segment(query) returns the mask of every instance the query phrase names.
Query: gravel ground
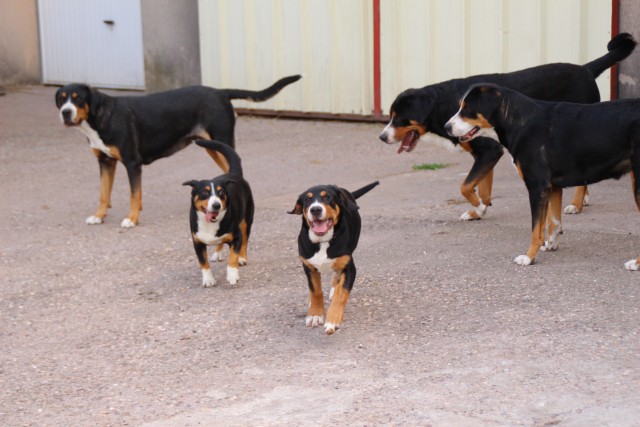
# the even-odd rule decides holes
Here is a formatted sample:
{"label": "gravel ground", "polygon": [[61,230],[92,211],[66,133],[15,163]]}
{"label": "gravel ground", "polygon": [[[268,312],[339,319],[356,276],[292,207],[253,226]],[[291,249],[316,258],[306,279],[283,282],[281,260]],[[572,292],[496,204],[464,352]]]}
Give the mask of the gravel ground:
{"label": "gravel ground", "polygon": [[[62,127],[53,100],[55,87],[10,88],[0,100],[0,391],[0,425],[15,426],[315,426],[335,424],[354,426],[640,426],[640,272],[624,271],[623,263],[639,255],[640,219],[632,199],[628,177],[591,186],[592,203],[581,215],[565,216],[559,252],[540,254],[536,265],[521,268],[511,262],[529,246],[530,222],[526,190],[506,158],[497,166],[493,205],[482,221],[462,222],[457,219],[467,207],[458,190],[472,157],[421,143],[413,153],[399,155],[376,138],[383,125],[239,117],[237,125],[237,146],[257,207],[247,266],[241,269],[239,285],[226,285],[224,263],[213,267],[218,286],[204,289],[188,233],[189,188],[179,185],[186,180],[212,177],[221,173],[201,148],[193,146],[143,169],[144,208],[139,226],[126,231],[118,226],[128,212],[128,186],[123,165],[118,166],[112,207],[104,225],[86,226],[83,221],[98,206],[98,165],[79,132]],[[364,229],[354,258],[359,271],[341,330],[332,336],[304,325],[308,290],[295,245],[301,218],[287,214],[299,193],[314,184],[333,183],[352,190],[377,179],[382,184],[359,200]],[[439,162],[449,166],[435,171],[413,171],[412,165]]]}

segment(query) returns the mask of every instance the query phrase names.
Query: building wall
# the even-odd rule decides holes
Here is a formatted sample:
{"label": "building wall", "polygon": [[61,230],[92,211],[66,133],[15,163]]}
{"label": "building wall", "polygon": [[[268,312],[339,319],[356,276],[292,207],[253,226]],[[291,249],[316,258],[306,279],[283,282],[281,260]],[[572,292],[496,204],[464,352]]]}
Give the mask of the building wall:
{"label": "building wall", "polygon": [[[619,64],[619,98],[633,98],[640,97],[640,45],[632,55]],[[627,32],[633,35],[636,41],[640,41],[640,28],[637,26],[640,19],[640,3],[636,0],[620,0],[620,32]]]}
{"label": "building wall", "polygon": [[141,0],[142,21],[146,91],[153,92],[201,83],[198,13],[198,0]]}
{"label": "building wall", "polygon": [[7,86],[21,84],[32,84],[41,82],[41,69],[39,47],[36,0],[0,0],[0,85]]}

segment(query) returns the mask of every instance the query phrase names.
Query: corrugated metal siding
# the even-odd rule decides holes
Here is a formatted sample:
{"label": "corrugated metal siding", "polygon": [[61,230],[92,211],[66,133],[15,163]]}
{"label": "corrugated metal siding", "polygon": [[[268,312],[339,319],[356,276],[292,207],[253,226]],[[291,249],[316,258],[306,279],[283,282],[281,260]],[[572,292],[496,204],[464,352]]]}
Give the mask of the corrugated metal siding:
{"label": "corrugated metal siding", "polygon": [[306,77],[271,100],[261,104],[233,101],[237,107],[342,113],[370,114],[372,93],[371,1],[321,0],[275,0],[271,1],[253,0],[199,0],[202,74],[203,84],[221,88],[263,89],[282,76],[303,73]]}
{"label": "corrugated metal siding", "polygon": [[[306,77],[266,103],[236,102],[238,107],[343,114],[373,114],[373,55],[372,0],[199,0],[203,84],[219,87],[262,89],[284,75],[303,73]],[[610,38],[611,0],[381,0],[381,95],[383,112],[387,112],[392,101],[401,90],[480,73],[506,72],[540,64],[559,61],[584,63],[606,52],[606,44]],[[602,98],[609,99],[609,73],[600,78]]]}
{"label": "corrugated metal siding", "polygon": [[[487,73],[507,72],[551,62],[585,63],[606,53],[606,45],[611,37],[611,0],[537,0],[405,0],[399,1],[381,0],[381,87],[382,109],[386,112],[398,93],[410,87],[420,87],[449,79]],[[602,99],[609,99],[609,73],[603,73],[599,80]]]}

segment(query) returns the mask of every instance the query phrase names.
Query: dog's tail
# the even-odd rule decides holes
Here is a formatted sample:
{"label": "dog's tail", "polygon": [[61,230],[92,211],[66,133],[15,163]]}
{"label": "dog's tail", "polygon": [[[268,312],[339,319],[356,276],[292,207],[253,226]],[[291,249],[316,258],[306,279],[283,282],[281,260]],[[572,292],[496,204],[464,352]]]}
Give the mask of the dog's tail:
{"label": "dog's tail", "polygon": [[353,195],[354,199],[357,199],[368,192],[379,184],[379,180],[374,182],[352,192],[351,194]]}
{"label": "dog's tail", "polygon": [[243,176],[241,161],[240,157],[232,147],[222,142],[215,140],[197,140],[196,144],[204,148],[213,150],[219,152],[224,156],[226,160],[229,165],[229,169],[228,173],[240,176]]}
{"label": "dog's tail", "polygon": [[592,61],[583,66],[588,69],[595,78],[612,66],[628,57],[633,51],[637,43],[635,41],[631,35],[627,33],[620,33],[611,40],[607,45],[608,53],[599,58]]}
{"label": "dog's tail", "polygon": [[279,80],[269,87],[261,91],[254,91],[238,89],[223,89],[219,90],[230,100],[237,99],[245,99],[250,101],[259,102],[265,101],[276,95],[282,89],[288,85],[297,81],[302,78],[302,75],[293,75],[291,76],[285,77]]}

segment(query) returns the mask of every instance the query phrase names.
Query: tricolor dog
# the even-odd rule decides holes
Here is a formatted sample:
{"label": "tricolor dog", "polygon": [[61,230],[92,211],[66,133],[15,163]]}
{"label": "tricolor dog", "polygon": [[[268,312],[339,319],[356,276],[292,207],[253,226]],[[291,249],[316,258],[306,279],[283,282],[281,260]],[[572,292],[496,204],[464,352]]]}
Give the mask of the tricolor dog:
{"label": "tricolor dog", "polygon": [[[254,101],[264,101],[274,96],[284,87],[300,79],[299,75],[282,78],[264,91],[253,91],[234,89],[217,89],[201,86],[194,86],[143,96],[112,97],[84,84],[69,84],[57,90],[55,97],[61,120],[67,127],[76,127],[87,137],[89,144],[98,160],[100,171],[100,201],[97,211],[86,219],[86,224],[102,224],[111,204],[111,194],[117,162],[122,162],[128,174],[130,189],[130,211],[128,217],[122,220],[121,226],[127,228],[137,225],[142,207],[141,177],[142,165],[147,165],[160,158],[167,157],[184,148],[197,139],[215,139],[234,147],[235,114],[231,103],[232,99],[246,99]],[[216,151],[206,150],[225,173],[229,169],[225,161]]]}
{"label": "tricolor dog", "polygon": [[[466,141],[459,141],[446,133],[444,126],[447,121],[456,111],[459,99],[472,84],[483,82],[494,83],[517,90],[533,98],[542,100],[584,103],[594,103],[600,101],[600,95],[595,79],[608,68],[630,55],[637,44],[629,34],[624,33],[617,36],[608,43],[608,54],[584,65],[561,63],[543,65],[505,74],[487,74],[452,80],[415,89],[408,89],[397,96],[390,109],[391,120],[380,135],[380,139],[389,144],[400,143],[398,153],[413,150],[420,139],[426,139],[431,133],[431,139],[445,138],[467,151],[475,158],[472,167],[461,186],[461,192],[474,208],[463,213],[460,219],[467,220],[481,219],[491,204],[493,169],[503,154],[503,148],[489,135]],[[586,187],[578,187],[571,204],[567,206],[565,213],[579,213],[587,196]]]}
{"label": "tricolor dog", "polygon": [[[299,196],[294,208],[289,214],[302,215],[302,225],[298,240],[299,255],[307,278],[310,295],[310,305],[306,319],[306,325],[315,327],[324,324],[326,334],[333,334],[340,325],[344,316],[344,310],[356,277],[356,269],[352,254],[357,246],[361,228],[361,221],[356,200],[379,184],[377,181],[351,193],[334,185],[319,185],[308,189]],[[321,281],[321,274],[330,274],[334,273],[330,298],[331,302],[325,320],[324,311],[324,299]]]}
{"label": "tricolor dog", "polygon": [[227,269],[227,282],[235,286],[239,278],[238,267],[247,263],[247,249],[254,213],[254,202],[250,186],[243,177],[240,156],[228,145],[218,141],[209,141],[199,140],[196,144],[209,150],[221,153],[229,165],[229,172],[209,180],[194,180],[182,183],[192,187],[190,217],[191,236],[202,275],[203,286],[208,287],[215,285],[207,254],[207,246],[216,246],[215,250],[211,258],[212,261],[220,261],[223,245],[228,244],[230,251]]}
{"label": "tricolor dog", "polygon": [[[486,132],[496,132],[503,146],[509,151],[528,190],[532,220],[532,234],[530,246],[526,254],[516,257],[514,262],[520,265],[528,265],[534,262],[539,250],[556,250],[558,246],[558,225],[560,221],[562,188],[595,183],[605,179],[618,179],[628,172],[632,173],[632,185],[636,205],[640,210],[640,98],[588,104],[561,103],[538,101],[510,89],[490,84],[478,84],[471,87],[460,102],[460,109],[444,127],[452,137],[468,140],[482,136]],[[625,263],[625,268],[629,270],[640,270],[640,256]],[[544,237],[547,213],[549,226],[547,242]]]}

